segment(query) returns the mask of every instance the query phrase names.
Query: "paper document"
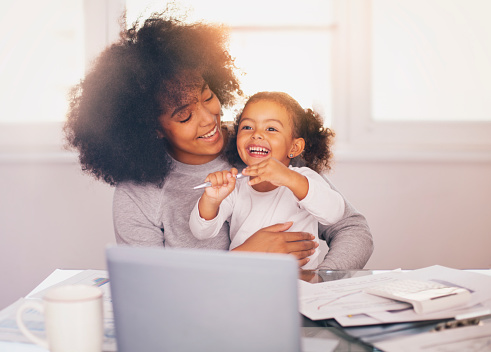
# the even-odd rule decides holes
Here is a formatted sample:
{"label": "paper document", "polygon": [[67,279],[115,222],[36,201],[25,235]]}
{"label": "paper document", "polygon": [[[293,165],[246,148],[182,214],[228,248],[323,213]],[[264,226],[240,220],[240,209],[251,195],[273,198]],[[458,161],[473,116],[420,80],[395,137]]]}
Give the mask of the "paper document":
{"label": "paper document", "polygon": [[388,273],[344,279],[320,283],[316,284],[312,284],[299,280],[300,306],[300,312],[307,317],[313,320],[319,320],[331,318],[338,316],[358,314],[373,311],[400,309],[408,308],[410,305],[406,303],[398,302],[384,298],[364,293],[363,289],[379,284],[385,283],[397,280],[402,273],[400,272],[390,272]]}
{"label": "paper document", "polygon": [[[38,286],[38,289],[29,294],[26,298],[42,298],[48,289],[58,286],[72,284],[81,284],[100,287],[99,288],[103,291],[105,300],[111,300],[109,285],[109,277],[107,271],[103,270],[83,270],[74,275],[60,281],[59,280],[55,283],[46,287],[43,285]],[[54,276],[58,276],[58,272],[62,273],[62,270],[56,270]],[[50,281],[50,276],[45,281]]]}
{"label": "paper document", "polygon": [[[334,318],[343,326],[354,326],[417,321],[445,319],[488,309],[491,301],[491,276],[468,271],[453,269],[437,265],[412,271],[404,272],[395,271],[367,276],[352,278],[314,284],[299,282],[300,302],[300,313],[313,320],[318,320]],[[369,295],[362,292],[364,288],[400,279],[408,279],[439,282],[451,286],[463,287],[471,291],[471,299],[467,304],[457,308],[423,315],[416,314],[410,305],[385,298]]]}

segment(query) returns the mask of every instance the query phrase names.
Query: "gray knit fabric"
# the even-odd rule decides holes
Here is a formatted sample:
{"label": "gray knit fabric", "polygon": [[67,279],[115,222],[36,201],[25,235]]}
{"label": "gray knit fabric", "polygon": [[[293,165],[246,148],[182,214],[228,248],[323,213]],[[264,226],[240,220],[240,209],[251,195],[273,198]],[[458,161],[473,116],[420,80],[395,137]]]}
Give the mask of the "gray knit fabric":
{"label": "gray knit fabric", "polygon": [[[135,246],[162,246],[188,248],[200,248],[228,250],[230,243],[228,232],[228,223],[224,224],[219,234],[212,239],[202,240],[196,239],[189,230],[189,217],[194,206],[204,190],[192,190],[193,186],[202,183],[210,172],[229,169],[230,165],[220,157],[210,162],[202,165],[188,165],[175,161],[173,170],[166,179],[163,187],[159,188],[154,185],[140,185],[130,182],[125,182],[118,185],[115,190],[113,202],[113,216],[116,239],[117,243]],[[346,201],[344,218],[335,224],[328,226],[320,225],[319,238],[327,241],[329,252],[319,268],[324,269],[362,269],[373,251],[372,237],[365,218]]]}

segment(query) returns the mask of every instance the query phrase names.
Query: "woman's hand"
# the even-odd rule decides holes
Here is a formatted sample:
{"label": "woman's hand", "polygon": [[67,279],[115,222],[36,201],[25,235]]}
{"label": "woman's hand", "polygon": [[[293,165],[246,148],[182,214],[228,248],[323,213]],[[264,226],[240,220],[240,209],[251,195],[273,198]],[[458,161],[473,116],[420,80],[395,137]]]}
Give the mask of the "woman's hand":
{"label": "woman's hand", "polygon": [[304,232],[284,232],[292,226],[292,222],[286,222],[288,223],[274,225],[261,229],[248,238],[244,243],[232,250],[242,251],[291,254],[297,257],[300,267],[306,264],[309,260],[307,257],[313,254],[318,246],[318,243],[312,241],[315,237],[311,234]]}

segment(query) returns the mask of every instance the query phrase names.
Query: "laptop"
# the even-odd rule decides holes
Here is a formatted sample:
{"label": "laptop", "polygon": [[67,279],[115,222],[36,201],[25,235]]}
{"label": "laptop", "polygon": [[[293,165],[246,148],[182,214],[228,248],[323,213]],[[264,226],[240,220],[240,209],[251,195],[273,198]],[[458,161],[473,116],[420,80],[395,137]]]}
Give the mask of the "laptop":
{"label": "laptop", "polygon": [[168,249],[115,246],[107,248],[106,253],[114,313],[116,337],[118,352],[187,351],[279,351],[284,352],[301,350],[300,328],[301,320],[298,305],[297,283],[298,277],[298,264],[294,257],[289,255],[189,249]]}

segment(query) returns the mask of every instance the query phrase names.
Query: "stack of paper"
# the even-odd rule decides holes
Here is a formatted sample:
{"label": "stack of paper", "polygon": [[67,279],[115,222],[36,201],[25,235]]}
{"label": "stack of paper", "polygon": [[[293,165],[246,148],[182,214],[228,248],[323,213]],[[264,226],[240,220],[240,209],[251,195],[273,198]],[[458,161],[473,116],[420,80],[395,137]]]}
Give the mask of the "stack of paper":
{"label": "stack of paper", "polygon": [[[482,315],[491,313],[491,276],[439,266],[425,268],[406,272],[396,271],[314,284],[307,283],[299,280],[300,304],[300,313],[313,320],[334,319],[343,327],[373,325],[392,323],[422,321],[464,317],[468,315]],[[456,286],[465,288],[471,292],[471,300],[463,306],[453,309],[422,315],[416,314],[410,304],[368,294],[362,291],[369,287],[402,279],[407,279],[439,282],[451,286]]]}

